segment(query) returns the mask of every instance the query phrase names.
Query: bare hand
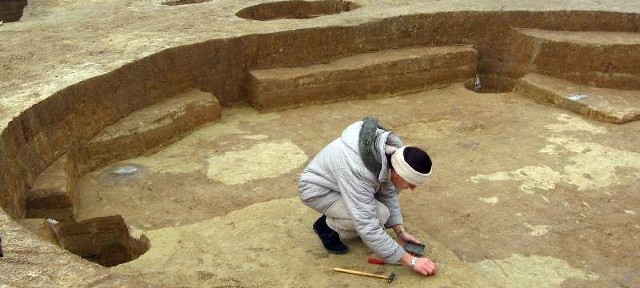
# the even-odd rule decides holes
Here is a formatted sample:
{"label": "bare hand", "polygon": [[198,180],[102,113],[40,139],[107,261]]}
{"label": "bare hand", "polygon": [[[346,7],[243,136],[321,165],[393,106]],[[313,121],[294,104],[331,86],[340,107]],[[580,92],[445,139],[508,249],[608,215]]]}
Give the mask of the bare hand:
{"label": "bare hand", "polygon": [[416,272],[421,274],[425,276],[431,276],[436,275],[437,271],[437,267],[436,267],[435,263],[428,258],[417,258],[416,264],[413,266],[413,270]]}

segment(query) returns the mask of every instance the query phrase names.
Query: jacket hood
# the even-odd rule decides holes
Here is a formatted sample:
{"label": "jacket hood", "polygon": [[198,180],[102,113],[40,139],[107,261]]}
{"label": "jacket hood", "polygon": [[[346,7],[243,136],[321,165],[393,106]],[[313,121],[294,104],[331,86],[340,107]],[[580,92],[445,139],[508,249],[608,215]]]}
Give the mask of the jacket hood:
{"label": "jacket hood", "polygon": [[[375,150],[373,154],[376,159],[375,160],[381,164],[382,169],[377,177],[380,182],[384,182],[389,180],[389,167],[386,155],[391,154],[397,149],[403,146],[403,144],[399,137],[393,132],[377,128],[376,133],[373,150]],[[363,121],[358,121],[345,128],[342,133],[340,139],[346,146],[357,154],[359,153],[360,131],[363,125]]]}

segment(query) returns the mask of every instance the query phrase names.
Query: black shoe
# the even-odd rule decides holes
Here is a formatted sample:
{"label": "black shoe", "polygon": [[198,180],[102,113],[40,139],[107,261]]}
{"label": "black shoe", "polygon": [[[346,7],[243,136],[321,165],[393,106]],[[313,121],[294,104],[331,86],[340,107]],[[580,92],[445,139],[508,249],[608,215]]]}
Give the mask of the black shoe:
{"label": "black shoe", "polygon": [[323,215],[314,223],[313,228],[316,233],[319,237],[322,242],[324,247],[328,250],[329,253],[336,254],[343,254],[348,252],[348,247],[343,244],[339,238],[339,234],[330,228],[326,223],[326,217],[327,216]]}

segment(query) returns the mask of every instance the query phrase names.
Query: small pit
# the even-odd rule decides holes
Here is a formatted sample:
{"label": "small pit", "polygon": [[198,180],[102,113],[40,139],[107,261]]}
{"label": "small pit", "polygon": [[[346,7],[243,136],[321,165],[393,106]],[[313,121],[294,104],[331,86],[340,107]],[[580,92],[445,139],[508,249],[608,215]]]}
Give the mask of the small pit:
{"label": "small pit", "polygon": [[464,85],[467,89],[473,91],[477,93],[508,93],[513,92],[515,88],[514,81],[511,79],[506,77],[491,75],[479,75],[475,77],[475,78],[465,82]]}
{"label": "small pit", "polygon": [[196,4],[210,1],[208,0],[167,0],[162,2],[162,5],[173,6],[185,5],[192,4]]}
{"label": "small pit", "polygon": [[60,222],[52,221],[47,223],[53,237],[62,247],[75,254],[85,259],[106,267],[111,267],[134,260],[147,251],[150,247],[149,239],[145,236],[141,235],[137,238],[131,235],[129,228],[125,223],[123,217],[119,215],[114,216],[98,217],[77,222],[71,221]]}
{"label": "small pit", "polygon": [[16,22],[20,20],[23,15],[23,11],[27,4],[27,0],[6,0],[4,1],[0,1],[0,22]]}
{"label": "small pit", "polygon": [[326,1],[285,1],[260,4],[243,9],[236,13],[236,16],[246,19],[265,21],[281,19],[305,19],[314,18],[325,15],[337,14],[353,10],[361,6],[349,1],[335,0],[328,0]]}

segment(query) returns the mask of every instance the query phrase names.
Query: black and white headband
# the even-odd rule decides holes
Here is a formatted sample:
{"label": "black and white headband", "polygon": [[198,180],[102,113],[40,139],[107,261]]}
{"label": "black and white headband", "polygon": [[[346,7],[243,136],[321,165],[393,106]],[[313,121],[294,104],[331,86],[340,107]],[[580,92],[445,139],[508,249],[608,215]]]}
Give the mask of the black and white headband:
{"label": "black and white headband", "polygon": [[398,175],[408,182],[416,186],[424,184],[432,172],[432,167],[429,172],[425,174],[419,172],[412,168],[409,163],[408,164],[404,158],[404,149],[408,146],[403,146],[394,152],[391,157],[391,161],[394,169]]}

